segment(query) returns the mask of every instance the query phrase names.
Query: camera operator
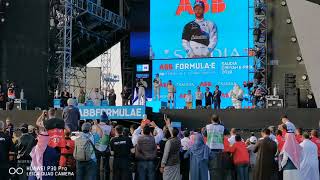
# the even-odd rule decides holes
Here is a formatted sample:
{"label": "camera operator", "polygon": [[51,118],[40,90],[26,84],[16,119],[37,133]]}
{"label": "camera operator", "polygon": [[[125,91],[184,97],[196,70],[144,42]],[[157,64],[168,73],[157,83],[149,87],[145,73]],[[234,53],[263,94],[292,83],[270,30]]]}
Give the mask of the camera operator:
{"label": "camera operator", "polygon": [[15,91],[15,87],[14,83],[9,83],[9,81],[7,81],[7,98],[6,109],[12,110],[14,105],[14,101],[16,98]]}
{"label": "camera operator", "polygon": [[258,85],[254,87],[253,92],[253,98],[254,96],[253,102],[254,100],[253,104],[257,107],[255,108],[263,108],[265,105],[265,97],[267,94],[267,92],[262,86]]}

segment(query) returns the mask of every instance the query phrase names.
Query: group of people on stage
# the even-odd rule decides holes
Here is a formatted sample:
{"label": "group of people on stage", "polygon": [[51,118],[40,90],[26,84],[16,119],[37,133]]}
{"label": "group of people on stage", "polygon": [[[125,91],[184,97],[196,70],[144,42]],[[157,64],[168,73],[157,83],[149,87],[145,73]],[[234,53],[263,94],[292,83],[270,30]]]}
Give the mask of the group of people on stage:
{"label": "group of people on stage", "polygon": [[[212,108],[212,106],[216,109],[220,109],[221,107],[221,97],[222,93],[219,89],[219,88],[218,84],[217,86],[216,84],[214,92],[210,92],[210,88],[206,87],[205,93],[201,92],[200,86],[199,85],[193,97],[193,95],[189,89],[187,92],[188,93],[184,95],[185,103],[185,108],[190,109],[192,109],[194,101],[195,99],[195,106],[196,108],[200,108],[204,107],[208,109]],[[231,99],[232,102],[232,106],[236,109],[241,109],[243,100],[244,92],[238,84],[235,84],[233,88],[228,94]],[[168,101],[167,107],[170,108],[174,108],[176,88],[173,84],[171,80],[169,80],[167,84],[167,103]],[[160,89],[161,81],[158,74],[157,73],[153,83],[154,96],[153,100],[160,100]],[[203,105],[203,101],[204,99],[204,103]]]}
{"label": "group of people on stage", "polygon": [[[218,85],[216,85],[215,88],[216,89],[212,92],[210,92],[210,88],[208,87],[206,87],[206,89],[205,93],[202,93],[199,86],[198,86],[196,91],[195,94],[195,104],[196,108],[202,108],[203,106],[203,98],[205,101],[205,108],[210,109],[211,109],[213,103],[214,107],[214,109],[220,109],[221,99],[221,92]],[[192,109],[193,103],[193,99],[194,99],[192,95],[191,90],[188,90],[187,94],[185,96],[186,108],[188,109]]]}

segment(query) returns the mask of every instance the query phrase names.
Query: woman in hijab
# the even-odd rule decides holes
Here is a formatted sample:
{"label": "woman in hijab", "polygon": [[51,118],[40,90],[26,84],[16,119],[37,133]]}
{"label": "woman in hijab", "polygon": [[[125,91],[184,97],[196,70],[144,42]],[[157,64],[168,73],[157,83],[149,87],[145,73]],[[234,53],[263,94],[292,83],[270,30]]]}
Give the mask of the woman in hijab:
{"label": "woman in hijab", "polygon": [[210,156],[210,151],[209,147],[205,145],[203,137],[200,133],[196,133],[194,136],[194,143],[191,147],[185,154],[184,156],[185,158],[190,157],[190,179],[193,180],[208,180],[208,167]]}
{"label": "woman in hijab", "polygon": [[[59,155],[55,149],[48,146],[49,140],[50,139],[47,133],[45,132],[40,133],[37,138],[38,140],[37,145],[33,148],[30,154],[31,158],[32,158],[31,167],[33,168],[35,176],[29,176],[29,180],[54,180],[57,178],[53,175],[54,173],[54,168],[51,169],[53,170],[47,170],[47,167],[58,167],[58,163]],[[46,167],[44,168],[41,167]]]}
{"label": "woman in hijab", "polygon": [[296,140],[295,136],[293,132],[287,132],[285,141],[284,145],[280,154],[281,161],[280,162],[281,166],[283,169],[283,180],[301,180],[300,171],[299,172],[300,167],[300,163],[302,154],[302,149],[301,147]]}

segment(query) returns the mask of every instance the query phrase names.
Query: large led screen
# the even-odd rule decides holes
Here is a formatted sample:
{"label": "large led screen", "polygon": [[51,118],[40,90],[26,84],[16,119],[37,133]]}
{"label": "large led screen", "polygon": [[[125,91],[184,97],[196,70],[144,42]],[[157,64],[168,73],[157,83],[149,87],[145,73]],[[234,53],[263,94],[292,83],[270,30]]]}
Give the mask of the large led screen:
{"label": "large led screen", "polygon": [[[253,25],[252,21],[253,17],[249,10],[249,4],[254,2],[247,0],[199,0],[204,2],[195,4],[197,0],[151,0],[150,25],[150,54],[153,59],[189,58],[212,57],[248,56],[248,48],[252,47],[252,39],[253,34],[249,27]],[[204,18],[201,20],[201,5],[204,5]]]}
{"label": "large led screen", "polygon": [[[160,100],[166,102],[168,93],[167,87],[167,83],[170,79],[176,88],[175,108],[179,109],[185,107],[185,101],[184,97],[188,90],[191,90],[193,97],[193,102],[195,102],[195,94],[197,86],[201,86],[201,91],[205,93],[205,88],[209,86],[211,93],[218,84],[222,93],[222,97],[221,108],[225,108],[232,105],[231,98],[229,97],[229,93],[233,88],[234,84],[238,84],[244,92],[244,100],[242,106],[243,108],[252,106],[248,93],[248,89],[243,86],[243,83],[252,79],[252,74],[248,72],[252,70],[252,59],[249,57],[229,57],[227,58],[210,58],[188,59],[164,60],[153,60],[152,70],[152,76],[154,80],[156,74],[159,74],[161,81],[160,96]],[[195,103],[193,103],[193,107],[195,107]],[[203,104],[204,106],[204,99]]]}

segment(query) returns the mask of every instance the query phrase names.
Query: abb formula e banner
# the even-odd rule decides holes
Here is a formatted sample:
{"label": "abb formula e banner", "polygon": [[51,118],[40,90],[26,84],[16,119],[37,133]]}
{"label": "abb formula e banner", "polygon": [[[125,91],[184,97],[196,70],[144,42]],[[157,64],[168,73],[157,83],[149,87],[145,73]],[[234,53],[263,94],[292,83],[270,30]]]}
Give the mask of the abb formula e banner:
{"label": "abb formula e banner", "polygon": [[110,120],[115,119],[115,120],[122,119],[129,119],[133,120],[134,119],[141,120],[143,116],[145,113],[145,106],[78,106],[80,113],[80,118],[81,120],[90,119],[100,119],[102,112],[106,112],[107,115]]}
{"label": "abb formula e banner", "polygon": [[254,16],[253,8],[249,9],[253,4],[253,0],[151,0],[150,25],[150,55],[152,59],[192,58],[209,57],[248,56],[248,49],[253,47],[253,32],[252,32]]}
{"label": "abb formula e banner", "polygon": [[[231,98],[229,97],[229,93],[237,83],[244,92],[244,99],[242,103],[242,108],[251,107],[252,104],[249,100],[248,89],[243,86],[243,83],[253,79],[253,75],[248,72],[252,70],[252,58],[248,57],[229,57],[227,58],[210,58],[188,59],[164,60],[153,60],[153,70],[152,74],[154,79],[157,73],[159,75],[161,83],[160,86],[160,100],[165,102],[168,101],[168,93],[167,84],[169,80],[171,80],[176,89],[175,98],[175,108],[179,109],[184,108],[186,104],[184,98],[188,90],[190,90],[193,97],[193,108],[195,108],[195,96],[196,88],[200,85],[201,92],[205,92],[206,87],[210,87],[210,92],[214,91],[216,85],[219,86],[222,93],[221,100],[221,108],[225,108],[232,105]],[[203,100],[202,105],[205,106],[204,98]],[[155,97],[155,93],[153,91],[153,97]]]}

